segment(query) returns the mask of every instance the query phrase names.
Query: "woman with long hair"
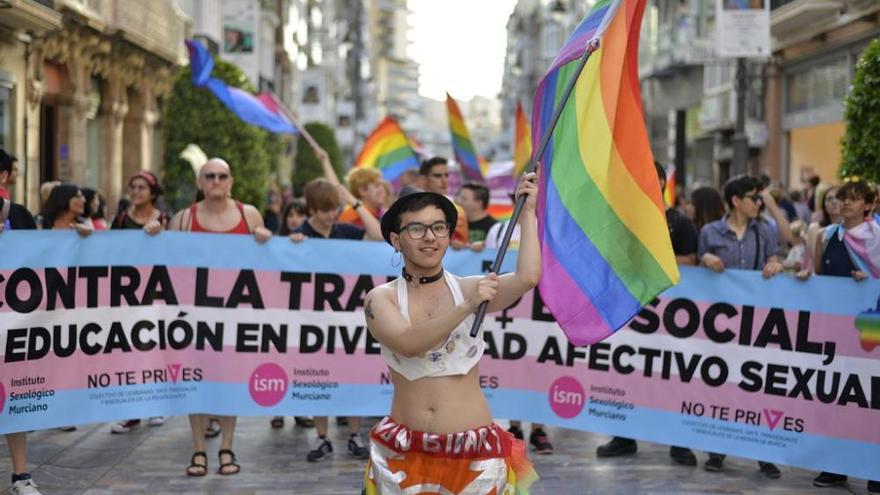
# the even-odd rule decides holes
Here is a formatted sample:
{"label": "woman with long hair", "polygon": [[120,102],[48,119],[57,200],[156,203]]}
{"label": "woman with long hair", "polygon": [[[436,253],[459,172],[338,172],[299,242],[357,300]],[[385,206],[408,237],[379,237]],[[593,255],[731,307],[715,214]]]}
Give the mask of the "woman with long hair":
{"label": "woman with long hair", "polygon": [[691,193],[690,202],[693,212],[692,220],[698,232],[707,224],[721,219],[725,213],[724,201],[716,188],[709,186],[704,186],[696,189]]}

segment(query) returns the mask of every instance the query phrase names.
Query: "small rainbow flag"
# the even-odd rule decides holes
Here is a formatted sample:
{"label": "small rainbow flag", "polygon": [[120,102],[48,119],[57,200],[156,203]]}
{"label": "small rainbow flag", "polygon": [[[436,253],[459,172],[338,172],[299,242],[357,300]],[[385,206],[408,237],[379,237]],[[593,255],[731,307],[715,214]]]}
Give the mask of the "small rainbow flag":
{"label": "small rainbow flag", "polygon": [[521,102],[517,102],[514,144],[514,176],[519,177],[524,171],[530,160],[532,152],[531,131],[525,112],[522,106]]}
{"label": "small rainbow flag", "polygon": [[395,182],[407,169],[419,167],[420,162],[409,140],[396,120],[389,116],[379,123],[366,140],[355,162],[355,168],[376,168],[381,170],[384,179],[390,182]]}
{"label": "small rainbow flag", "polygon": [[564,108],[541,163],[538,215],[543,273],[539,288],[547,306],[574,345],[597,343],[627,323],[648,301],[680,279],[665,219],[663,203],[642,114],[637,69],[637,55],[640,25],[646,0],[599,0],[567,41],[539,85],[533,101],[533,142],[538,142],[551,122],[557,100],[576,70],[590,40],[599,39],[600,44],[578,78],[573,94]]}
{"label": "small rainbow flag", "polygon": [[483,171],[487,164],[483,158],[478,156],[471,140],[469,132],[463,118],[463,116],[455,100],[447,92],[447,107],[450,130],[451,132],[454,155],[461,168],[462,173],[467,180],[484,181],[484,173]]}
{"label": "small rainbow flag", "polygon": [[666,184],[664,191],[664,201],[666,206],[672,208],[676,207],[676,168],[674,165],[670,165],[665,172]]}

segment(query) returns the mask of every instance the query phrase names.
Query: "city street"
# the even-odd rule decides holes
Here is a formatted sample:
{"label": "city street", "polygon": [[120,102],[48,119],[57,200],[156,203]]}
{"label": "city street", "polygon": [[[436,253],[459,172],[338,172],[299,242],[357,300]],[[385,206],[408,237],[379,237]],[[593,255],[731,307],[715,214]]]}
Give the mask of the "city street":
{"label": "city street", "polygon": [[[139,426],[127,435],[110,435],[110,424],[85,425],[70,434],[54,430],[29,435],[29,452],[33,475],[43,493],[56,495],[189,494],[294,494],[327,495],[360,493],[363,463],[344,456],[344,432],[332,425],[331,432],[337,452],[335,458],[314,465],[304,461],[314,430],[293,427],[290,417],[283,431],[269,429],[269,418],[244,418],[240,420],[235,447],[242,469],[238,476],[222,477],[215,473],[219,438],[208,441],[209,475],[203,478],[188,478],[183,474],[191,453],[188,423],[184,417],[174,417],[161,427]],[[812,488],[813,472],[781,466],[783,477],[778,480],[767,480],[760,475],[753,461],[728,457],[723,474],[710,473],[700,468],[689,468],[673,465],[664,446],[642,443],[636,456],[617,459],[596,459],[595,449],[606,437],[567,430],[563,436],[558,429],[548,430],[557,451],[553,456],[534,458],[541,480],[533,486],[533,495],[594,494],[760,494],[789,495],[809,493],[824,494],[866,493],[864,480],[851,479],[850,490]],[[4,441],[0,444],[0,477],[7,481],[10,476],[10,461]],[[698,453],[701,464],[706,454]]]}

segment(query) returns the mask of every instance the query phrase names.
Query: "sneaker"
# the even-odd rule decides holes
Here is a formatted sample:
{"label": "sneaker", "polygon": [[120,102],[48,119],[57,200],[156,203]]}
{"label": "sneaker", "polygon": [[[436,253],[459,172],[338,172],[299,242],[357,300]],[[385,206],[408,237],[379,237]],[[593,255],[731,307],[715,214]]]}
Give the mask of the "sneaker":
{"label": "sneaker", "polygon": [[869,480],[867,483],[867,490],[869,494],[880,494],[880,481],[873,480]]}
{"label": "sneaker", "polygon": [[766,477],[772,479],[777,479],[781,477],[781,471],[773,464],[768,462],[758,461],[760,472]]}
{"label": "sneaker", "polygon": [[695,455],[690,449],[676,446],[670,446],[670,456],[674,462],[681,465],[688,466],[697,466],[697,459]]}
{"label": "sneaker", "polygon": [[148,426],[152,427],[156,427],[161,426],[165,423],[166,419],[164,416],[158,416],[154,417],[150,417],[148,420]]}
{"label": "sneaker", "polygon": [[519,440],[523,440],[524,439],[524,435],[523,431],[520,427],[511,425],[508,429],[507,431],[512,434],[515,438]]}
{"label": "sneaker", "polygon": [[133,427],[140,424],[141,420],[139,419],[129,419],[131,420],[122,421],[114,424],[111,428],[111,433],[118,434],[122,434],[130,432]]}
{"label": "sneaker", "polygon": [[307,462],[319,462],[333,455],[333,448],[331,442],[325,438],[320,438],[319,436],[314,449],[307,454]]}
{"label": "sneaker", "polygon": [[11,495],[42,495],[37,489],[37,484],[32,480],[28,474],[22,474],[27,478],[20,479],[12,484],[11,491]]}
{"label": "sneaker", "polygon": [[723,469],[724,456],[710,454],[709,458],[704,465],[704,470],[711,472],[719,472]]}
{"label": "sneaker", "polygon": [[59,426],[58,431],[65,432],[70,432],[78,430],[76,426],[63,426],[65,427],[60,427]]}
{"label": "sneaker", "polygon": [[358,459],[368,459],[370,455],[369,448],[364,443],[360,435],[356,434],[352,434],[349,438],[347,448],[348,446],[348,452],[351,457]]}
{"label": "sneaker", "polygon": [[631,455],[637,453],[637,444],[635,440],[621,437],[613,437],[613,439],[607,443],[598,447],[597,452],[597,457],[614,457],[618,456]]}
{"label": "sneaker", "polygon": [[270,427],[273,429],[278,429],[283,428],[284,424],[284,416],[274,416],[270,421]]}
{"label": "sneaker", "polygon": [[825,487],[844,486],[847,482],[847,476],[828,472],[821,472],[813,481],[813,486],[818,487]]}
{"label": "sneaker", "polygon": [[531,431],[529,441],[536,454],[543,455],[549,455],[553,453],[553,447],[548,438],[547,434],[540,428],[536,428]]}

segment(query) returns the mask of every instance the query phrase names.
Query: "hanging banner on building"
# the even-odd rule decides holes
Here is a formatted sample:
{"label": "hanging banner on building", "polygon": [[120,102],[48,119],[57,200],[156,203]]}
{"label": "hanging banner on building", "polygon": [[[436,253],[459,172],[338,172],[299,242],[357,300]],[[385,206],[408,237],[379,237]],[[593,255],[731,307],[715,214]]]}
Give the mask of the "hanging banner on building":
{"label": "hanging banner on building", "polygon": [[[368,290],[395,277],[391,250],[383,243],[311,240],[296,245],[281,237],[261,246],[248,236],[164,232],[153,238],[139,232],[96,233],[82,240],[70,231],[0,233],[0,421],[0,433],[43,429],[73,424],[195,412],[240,415],[387,415],[392,393],[388,368],[379,354],[379,346],[365,328],[362,306]],[[602,343],[580,348],[571,346],[546,310],[538,292],[527,293],[509,309],[489,316],[485,324],[486,353],[480,364],[480,381],[495,417],[520,419],[701,449],[874,479],[880,478],[880,464],[863,461],[880,458],[880,282],[818,276],[803,284],[784,274],[764,281],[758,273],[732,270],[719,275],[700,268],[684,268],[681,283],[647,306],[626,328]],[[450,251],[444,265],[454,274],[480,274],[492,263],[493,252]]]}
{"label": "hanging banner on building", "polygon": [[765,58],[770,56],[770,0],[716,0],[717,51],[719,56],[735,58]]}

